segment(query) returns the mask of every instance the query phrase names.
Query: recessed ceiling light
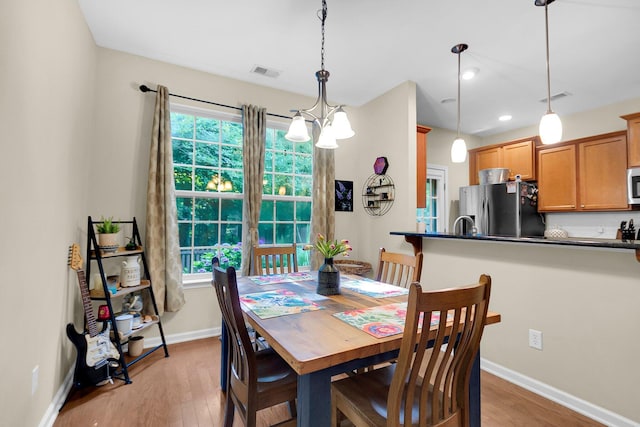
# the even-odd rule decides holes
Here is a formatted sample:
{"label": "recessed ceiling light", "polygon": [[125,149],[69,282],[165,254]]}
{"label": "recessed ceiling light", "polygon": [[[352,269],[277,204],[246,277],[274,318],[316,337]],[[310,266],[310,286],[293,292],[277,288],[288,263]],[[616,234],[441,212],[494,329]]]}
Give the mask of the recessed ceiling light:
{"label": "recessed ceiling light", "polygon": [[471,68],[466,70],[462,73],[461,78],[465,80],[469,80],[473,78],[478,74],[479,70],[478,68]]}
{"label": "recessed ceiling light", "polygon": [[503,115],[499,117],[499,120],[502,121],[508,121],[512,119],[512,116],[507,114],[505,115]]}

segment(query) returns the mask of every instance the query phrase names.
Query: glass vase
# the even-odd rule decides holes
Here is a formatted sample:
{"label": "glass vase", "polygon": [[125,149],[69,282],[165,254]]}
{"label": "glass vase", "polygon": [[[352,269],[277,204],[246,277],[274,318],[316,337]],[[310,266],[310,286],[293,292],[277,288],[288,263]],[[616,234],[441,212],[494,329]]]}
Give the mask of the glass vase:
{"label": "glass vase", "polygon": [[321,295],[335,295],[340,293],[340,272],[337,266],[334,265],[333,258],[325,258],[324,263],[318,270],[318,278],[317,293]]}

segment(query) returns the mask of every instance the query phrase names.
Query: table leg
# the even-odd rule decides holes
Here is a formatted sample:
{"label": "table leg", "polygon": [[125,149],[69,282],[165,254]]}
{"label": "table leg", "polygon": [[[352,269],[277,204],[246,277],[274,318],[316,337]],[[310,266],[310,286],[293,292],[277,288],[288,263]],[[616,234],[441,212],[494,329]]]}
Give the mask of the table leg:
{"label": "table leg", "polygon": [[471,427],[481,427],[481,395],[480,372],[480,351],[478,351],[473,364],[470,380],[469,392],[470,396],[469,419]]}
{"label": "table leg", "polygon": [[331,376],[329,372],[318,371],[308,374],[298,376],[297,405],[297,427],[329,427],[331,423]]}

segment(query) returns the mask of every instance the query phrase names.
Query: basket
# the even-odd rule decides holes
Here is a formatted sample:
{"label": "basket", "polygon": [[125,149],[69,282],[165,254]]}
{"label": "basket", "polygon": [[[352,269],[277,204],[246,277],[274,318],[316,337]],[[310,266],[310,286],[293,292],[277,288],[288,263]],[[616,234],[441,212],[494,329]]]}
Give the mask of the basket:
{"label": "basket", "polygon": [[372,265],[368,262],[353,260],[334,260],[334,265],[336,265],[340,271],[349,274],[364,275],[372,270]]}

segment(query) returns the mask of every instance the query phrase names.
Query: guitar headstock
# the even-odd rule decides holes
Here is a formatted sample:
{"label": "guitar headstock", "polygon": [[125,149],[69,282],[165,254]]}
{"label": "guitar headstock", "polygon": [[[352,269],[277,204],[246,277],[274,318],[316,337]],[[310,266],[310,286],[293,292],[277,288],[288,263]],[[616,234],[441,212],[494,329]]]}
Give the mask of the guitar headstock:
{"label": "guitar headstock", "polygon": [[80,248],[78,244],[74,243],[69,247],[68,264],[70,268],[77,271],[82,269],[83,264],[83,260],[80,254]]}

